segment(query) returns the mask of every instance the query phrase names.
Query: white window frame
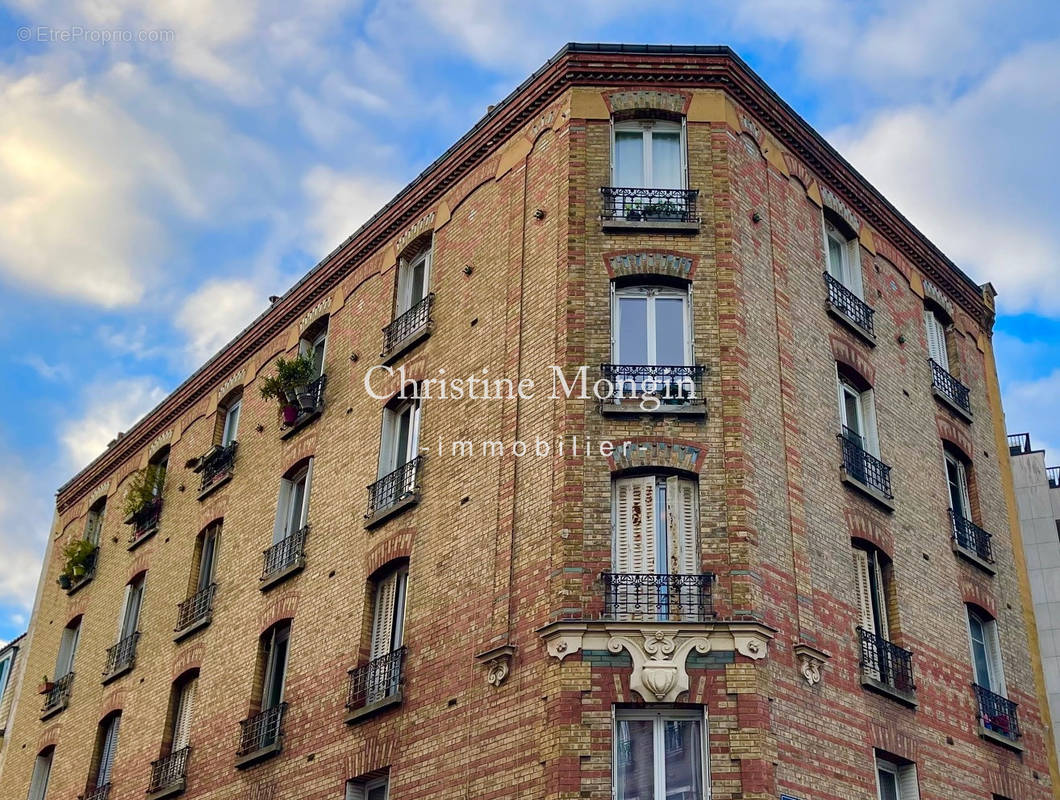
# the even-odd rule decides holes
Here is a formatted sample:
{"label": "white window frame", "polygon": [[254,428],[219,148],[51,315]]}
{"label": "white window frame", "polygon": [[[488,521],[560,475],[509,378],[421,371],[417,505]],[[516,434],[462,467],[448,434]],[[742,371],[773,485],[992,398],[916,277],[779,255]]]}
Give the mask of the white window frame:
{"label": "white window frame", "polygon": [[[273,544],[277,544],[296,533],[308,524],[308,515],[310,503],[313,470],[315,458],[310,456],[305,467],[297,471],[289,478],[282,478],[278,497],[276,517],[274,523]],[[298,514],[298,520],[294,519],[294,507],[293,502],[295,494],[294,490],[297,485],[304,481],[304,488],[302,504]]]}
{"label": "white window frame", "polygon": [[612,795],[617,797],[617,780],[619,772],[619,746],[618,723],[623,720],[652,720],[654,752],[653,763],[655,770],[655,785],[654,798],[666,798],[666,757],[665,722],[669,720],[699,720],[701,724],[702,753],[700,759],[702,767],[701,784],[703,788],[703,800],[709,800],[711,794],[709,733],[707,713],[705,706],[702,710],[688,709],[621,709],[612,707]]}
{"label": "white window frame", "polygon": [[924,319],[929,358],[937,364],[948,373],[951,372],[947,337],[946,332],[948,325],[946,321],[935,308],[926,305],[924,309]]}
{"label": "white window frame", "polygon": [[[687,149],[686,124],[684,118],[679,122],[644,118],[616,122],[612,119],[611,130],[611,167],[612,185],[617,187],[615,170],[616,132],[640,132],[642,136],[642,172],[644,185],[639,187],[618,187],[622,188],[640,188],[685,189],[688,183]],[[656,186],[653,173],[651,137],[654,130],[671,133],[678,132],[680,136],[679,145],[679,166],[680,186]]]}
{"label": "white window frame", "polygon": [[46,755],[39,753],[35,758],[29,791],[26,800],[45,800],[50,779],[50,773],[53,763],[55,748],[53,747]]}
{"label": "white window frame", "polygon": [[[383,414],[379,457],[378,478],[384,477],[415,458],[419,452],[419,442],[421,406],[419,399],[409,398],[392,407],[384,407]],[[400,429],[400,419],[406,413],[410,413],[409,435],[406,460],[398,464],[398,443],[397,439]]]}
{"label": "white window frame", "polygon": [[[429,294],[433,248],[433,238],[432,241],[410,258],[403,257],[399,260],[396,289],[395,319],[410,310]],[[412,274],[421,263],[423,264],[423,278],[422,293],[420,297],[413,297],[412,293],[413,287]]]}
{"label": "white window frame", "polygon": [[[856,236],[852,238],[847,236],[845,232],[826,218],[822,211],[822,219],[823,241],[827,272],[860,299],[864,299],[864,293],[858,240]],[[837,265],[833,262],[829,240],[833,240],[840,245],[841,263]]]}
{"label": "white window frame", "polygon": [[966,619],[973,680],[979,686],[975,666],[975,647],[971,624],[973,616],[978,622],[983,630],[985,657],[989,680],[989,685],[982,687],[1000,696],[1007,697],[1007,693],[998,627],[996,620],[978,611],[970,605],[966,604]]}
{"label": "white window frame", "polygon": [[[644,569],[645,574],[670,574],[673,560],[678,561],[677,574],[701,574],[701,549],[699,518],[699,481],[671,474],[650,474],[642,476],[612,478],[611,520],[612,524],[612,567],[618,573],[639,574],[640,569],[625,570],[620,562],[619,547],[621,503],[619,494],[625,489],[652,489],[651,516],[653,539],[644,555],[630,557],[634,561],[652,561]],[[686,510],[680,504],[680,492],[690,490],[693,494],[692,508],[686,511],[692,514],[690,535],[694,540],[690,548],[682,545],[682,530],[686,524],[684,517]],[[648,513],[646,508],[642,508],[641,514],[645,519]],[[691,548],[691,553],[681,552]]]}
{"label": "white window frame", "polygon": [[874,392],[871,388],[867,389],[860,389],[840,373],[837,366],[837,385],[840,425],[840,433],[845,428],[854,429],[849,423],[845,399],[848,394],[856,399],[857,420],[864,449],[872,455],[879,459],[879,445],[877,431],[874,398]]}
{"label": "white window frame", "polygon": [[[125,588],[121,611],[118,622],[118,643],[132,635],[138,629],[140,616],[142,612],[146,580],[146,574],[141,574],[128,583]],[[135,593],[137,595],[136,600],[135,613],[130,620],[129,614],[130,603]]]}
{"label": "white window frame", "polygon": [[883,567],[879,551],[873,547],[853,547],[856,576],[860,627],[890,642],[887,588],[884,578]]}
{"label": "white window frame", "polygon": [[[370,653],[369,659],[374,660],[394,652],[403,646],[408,584],[408,565],[404,564],[381,575],[376,579],[373,601]],[[393,592],[393,600],[387,599],[386,595]],[[384,618],[382,614],[387,614],[388,619]]]}
{"label": "white window frame", "polygon": [[242,395],[231,401],[225,410],[225,416],[223,426],[221,441],[220,443],[222,447],[226,447],[237,439],[239,418],[241,413]]}
{"label": "white window frame", "polygon": [[367,800],[371,792],[380,788],[384,788],[383,800],[389,800],[389,775],[384,777],[366,780],[351,779],[346,782],[345,800]]}
{"label": "white window frame", "polygon": [[96,774],[95,784],[96,788],[100,788],[109,783],[113,767],[120,730],[121,713],[116,713],[108,717],[107,724],[102,733],[101,749]]}
{"label": "white window frame", "polygon": [[210,525],[203,531],[199,557],[197,581],[197,591],[204,591],[213,581],[216,569],[217,549],[223,523],[218,522]]}
{"label": "white window frame", "polygon": [[0,703],[2,703],[13,668],[15,656],[17,652],[17,648],[14,648],[0,657]]}
{"label": "white window frame", "polygon": [[[621,300],[627,298],[645,298],[646,306],[645,322],[647,329],[647,356],[646,365],[661,366],[688,366],[694,364],[691,305],[691,286],[683,290],[667,286],[642,284],[616,288],[612,282],[612,325],[611,338],[613,363],[620,365],[633,363],[624,361],[621,350]],[[659,298],[678,299],[682,302],[683,339],[684,364],[659,364],[657,353],[655,300]]]}
{"label": "white window frame", "polygon": [[912,763],[900,765],[881,757],[877,756],[875,760],[876,764],[876,782],[878,800],[883,800],[883,794],[879,779],[879,772],[885,772],[894,775],[897,800],[920,800],[916,765]]}
{"label": "white window frame", "polygon": [[95,503],[87,512],[83,536],[84,540],[88,541],[97,547],[100,543],[102,528],[106,510],[106,497]]}
{"label": "white window frame", "polygon": [[[968,481],[967,466],[963,460],[944,447],[944,475],[947,501],[951,510],[966,520],[971,520],[971,505]],[[958,482],[958,493],[962,507],[961,509],[953,508],[950,472],[951,466],[956,473]]]}
{"label": "white window frame", "polygon": [[57,655],[55,671],[55,681],[73,672],[82,622],[80,618],[74,626],[67,625],[63,630]]}
{"label": "white window frame", "polygon": [[176,695],[174,705],[171,736],[169,750],[171,754],[189,746],[192,729],[191,719],[194,712],[194,706],[197,689],[198,675],[193,675],[172,688]]}
{"label": "white window frame", "polygon": [[319,351],[319,366],[314,362],[314,380],[325,373],[326,346],[330,325],[330,317],[323,322],[319,331],[311,338],[300,338],[298,347],[299,355],[308,357],[315,362],[317,361],[316,355]]}
{"label": "white window frame", "polygon": [[[264,654],[265,660],[265,668],[261,699],[261,711],[267,711],[281,704],[285,695],[287,671],[291,649],[291,642],[292,624],[288,621],[282,624],[277,624],[270,630]],[[275,705],[269,704],[270,689],[276,679],[276,671],[279,671],[279,684],[278,699]],[[275,653],[278,641],[285,641],[282,663],[278,663]]]}

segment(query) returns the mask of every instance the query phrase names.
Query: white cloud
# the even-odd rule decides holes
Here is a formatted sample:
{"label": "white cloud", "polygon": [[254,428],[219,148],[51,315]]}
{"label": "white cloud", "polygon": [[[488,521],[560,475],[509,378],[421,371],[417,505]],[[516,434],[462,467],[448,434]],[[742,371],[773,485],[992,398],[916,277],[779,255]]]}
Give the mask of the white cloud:
{"label": "white cloud", "polygon": [[401,187],[387,179],[374,179],[365,175],[338,172],[327,167],[319,166],[312,169],[303,180],[303,189],[310,203],[310,209],[307,223],[314,235],[311,240],[313,251],[322,256],[335,248],[388,202]]}
{"label": "white cloud", "polygon": [[28,366],[42,378],[49,381],[69,381],[72,376],[70,369],[64,364],[51,364],[39,355],[35,354],[31,354],[19,360]]}
{"label": "white cloud", "polygon": [[187,347],[190,361],[198,365],[213,355],[235,335],[257,316],[266,306],[266,292],[249,280],[211,280],[187,297],[176,317],[176,324],[184,333],[188,341]]}
{"label": "white cloud", "polygon": [[1056,413],[1056,400],[1060,395],[1060,368],[1046,376],[1035,380],[1013,381],[1004,389],[1004,406],[1008,433],[1029,432],[1035,447],[1047,450],[1047,465],[1060,464],[1060,418]]}
{"label": "white cloud", "polygon": [[102,380],[89,386],[85,393],[84,412],[80,418],[66,421],[59,428],[59,440],[65,448],[68,462],[72,469],[79,470],[105,451],[108,443],[114,439],[118,433],[126,431],[147,412],[163,400],[167,394],[152,378],[123,378],[112,380]]}

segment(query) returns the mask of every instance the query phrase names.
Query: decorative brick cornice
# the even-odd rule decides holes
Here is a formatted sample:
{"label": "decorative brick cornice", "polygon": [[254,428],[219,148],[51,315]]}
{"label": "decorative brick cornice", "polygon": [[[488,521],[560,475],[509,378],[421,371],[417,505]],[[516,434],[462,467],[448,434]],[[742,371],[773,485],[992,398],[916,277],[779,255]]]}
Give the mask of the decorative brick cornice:
{"label": "decorative brick cornice", "polygon": [[682,115],[687,115],[692,96],[690,92],[680,92],[657,90],[647,90],[617,91],[604,93],[604,99],[609,111],[613,114],[628,111],[662,111]]}
{"label": "decorative brick cornice", "polygon": [[604,265],[611,278],[639,275],[662,275],[689,281],[694,277],[699,259],[697,255],[675,251],[632,251],[611,251],[603,255]]}
{"label": "decorative brick cornice", "polygon": [[672,439],[660,439],[648,437],[631,437],[615,444],[614,453],[607,459],[612,472],[648,467],[677,469],[698,474],[702,470],[705,457],[705,448],[700,444],[688,440]]}

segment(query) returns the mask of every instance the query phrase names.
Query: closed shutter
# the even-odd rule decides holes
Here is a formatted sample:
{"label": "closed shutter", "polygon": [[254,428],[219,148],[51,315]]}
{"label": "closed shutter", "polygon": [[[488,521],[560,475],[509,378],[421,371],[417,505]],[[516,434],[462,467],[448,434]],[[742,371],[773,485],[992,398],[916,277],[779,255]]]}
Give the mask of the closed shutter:
{"label": "closed shutter", "polygon": [[52,761],[53,751],[43,755],[38,755],[35,761],[28,797],[28,800],[45,800],[45,798],[48,786]]}
{"label": "closed shutter", "polygon": [[79,634],[79,624],[71,628],[67,628],[63,631],[56,663],[55,675],[57,680],[72,671],[74,658]]}
{"label": "closed shutter", "polygon": [[876,591],[873,599],[878,616],[880,629],[876,633],[886,640],[890,640],[887,600],[883,574],[878,555],[874,552],[869,556],[870,566],[874,574]]}
{"label": "closed shutter", "polygon": [[[308,513],[314,464],[315,459],[311,457],[309,460],[305,480],[305,486],[299,522],[299,529],[304,528],[308,520]],[[291,531],[292,534],[296,531]]]}
{"label": "closed shutter", "polygon": [[180,691],[174,719],[174,728],[171,748],[171,752],[175,752],[188,746],[190,738],[190,725],[194,703],[197,680],[193,678],[186,682]]}
{"label": "closed shutter", "polygon": [[899,768],[898,773],[899,800],[919,800],[920,796],[919,793],[916,767],[912,763]]}
{"label": "closed shutter", "polygon": [[104,735],[96,784],[97,788],[109,784],[112,767],[117,745],[120,722],[120,714],[111,718]]}
{"label": "closed shutter", "polygon": [[925,309],[924,316],[927,335],[928,347],[930,357],[945,370],[949,371],[948,353],[946,347],[945,328],[935,313],[929,309]]}
{"label": "closed shutter", "polygon": [[698,541],[698,521],[697,484],[691,481],[670,476],[667,480],[667,525],[670,560],[669,572],[674,574],[695,575],[701,571]]}
{"label": "closed shutter", "polygon": [[289,480],[282,479],[279,491],[276,516],[274,524],[273,544],[280,543],[287,535],[287,521],[290,511],[290,504],[292,484]]}
{"label": "closed shutter", "polygon": [[615,481],[615,507],[614,568],[616,572],[628,574],[652,574],[656,573],[655,490],[655,477],[642,477],[622,479]]}
{"label": "closed shutter", "polygon": [[370,655],[371,660],[381,657],[391,652],[393,627],[397,589],[397,573],[385,577],[378,583],[373,614],[372,637]]}
{"label": "closed shutter", "polygon": [[345,800],[366,800],[365,785],[358,781],[347,781],[346,787]]}
{"label": "closed shutter", "polygon": [[1007,696],[998,632],[998,627],[996,621],[990,620],[983,625],[986,642],[986,648],[989,665],[991,682],[990,690],[1002,696]]}
{"label": "closed shutter", "polygon": [[868,554],[864,550],[854,549],[853,554],[855,571],[857,596],[859,607],[859,623],[860,627],[872,633],[876,633],[872,604]]}

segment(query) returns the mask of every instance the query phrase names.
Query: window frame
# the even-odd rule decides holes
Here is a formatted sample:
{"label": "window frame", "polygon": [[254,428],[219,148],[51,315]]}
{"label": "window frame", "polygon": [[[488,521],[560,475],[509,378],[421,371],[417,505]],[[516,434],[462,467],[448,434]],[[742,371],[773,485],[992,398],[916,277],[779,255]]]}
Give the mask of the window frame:
{"label": "window frame", "polygon": [[[639,117],[633,119],[616,121],[612,117],[610,141],[611,149],[611,185],[619,188],[650,189],[688,189],[687,125],[684,117],[679,121],[668,120],[646,117]],[[679,133],[679,158],[678,169],[680,186],[656,186],[654,177],[653,150],[651,143],[652,134],[655,130]],[[625,187],[617,182],[616,133],[641,132],[642,186]]]}
{"label": "window frame", "polygon": [[[622,329],[621,305],[623,299],[645,297],[646,355],[644,365],[657,366],[690,366],[694,364],[694,341],[692,311],[692,288],[689,283],[684,289],[662,284],[641,283],[617,287],[612,281],[611,346],[612,362],[619,365],[635,365],[635,362],[623,360],[621,335]],[[682,303],[683,364],[660,364],[658,357],[658,348],[655,304],[658,298],[679,299]]]}
{"label": "window frame", "polygon": [[[404,254],[400,257],[396,276],[394,320],[409,311],[430,294],[430,281],[432,269],[434,243],[432,234],[430,240],[410,257]],[[413,299],[413,275],[419,264],[423,264],[423,278],[420,297]]]}
{"label": "window frame", "polygon": [[241,409],[243,397],[240,395],[231,400],[224,409],[224,415],[220,443],[220,447],[226,447],[237,440],[239,419],[241,414]]}
{"label": "window frame", "polygon": [[298,356],[308,356],[313,363],[313,373],[312,380],[316,380],[325,374],[327,342],[330,330],[330,316],[324,316],[309,327],[299,340],[298,345]]}
{"label": "window frame", "polygon": [[97,547],[100,545],[102,531],[107,503],[107,498],[104,496],[93,503],[86,513],[85,527],[83,531],[82,538]]}
{"label": "window frame", "polygon": [[[138,628],[143,604],[146,580],[146,572],[142,572],[132,578],[125,586],[124,594],[121,611],[118,622],[118,643],[136,632]],[[129,630],[130,615],[129,617],[130,601],[135,597],[136,602],[135,607],[135,615],[131,618],[132,626]]]}
{"label": "window frame", "polygon": [[14,647],[9,651],[0,656],[0,703],[2,703],[9,682],[18,648]]}
{"label": "window frame", "polygon": [[[863,276],[860,260],[860,248],[857,236],[851,236],[838,225],[829,219],[822,210],[822,229],[826,272],[861,300],[864,300]],[[838,245],[843,258],[840,265],[834,265],[830,243],[833,239]]]}
{"label": "window frame", "polygon": [[[995,618],[969,603],[966,603],[966,619],[973,679],[974,683],[1002,697],[1008,698],[1005,678],[1002,651],[1000,644],[999,627]],[[972,619],[979,623],[983,636],[984,662],[988,675],[988,685],[981,684],[977,673],[975,651],[975,642],[972,630]]]}
{"label": "window frame", "polygon": [[[404,646],[404,638],[406,619],[408,584],[408,563],[403,563],[379,573],[373,582],[373,594],[369,656],[370,661],[390,654]],[[391,582],[394,588],[394,597],[390,611],[389,628],[385,635],[385,650],[382,630],[385,595]]]}
{"label": "window frame", "polygon": [[[881,771],[894,776],[894,783],[896,800],[919,800],[918,774],[915,763],[899,764],[877,754],[875,758],[876,772],[875,780],[878,800],[884,800],[880,776]],[[907,791],[911,788],[911,792]]]}
{"label": "window frame", "polygon": [[389,790],[389,775],[381,777],[368,779],[349,779],[346,781],[345,800],[369,800],[370,793],[380,788],[384,788],[383,800],[389,800],[390,795]]}
{"label": "window frame", "polygon": [[[650,559],[654,562],[653,571],[645,570],[644,574],[669,575],[670,565],[676,556],[678,562],[679,574],[695,575],[702,574],[699,481],[689,477],[671,472],[652,472],[647,474],[611,476],[611,566],[616,574],[642,574],[636,569],[622,570],[619,540],[622,534],[620,494],[624,486],[634,489],[639,482],[642,489],[650,480],[653,492],[651,506],[653,539],[650,552],[639,556],[631,554],[629,558],[632,564]],[[680,495],[674,496],[675,491],[692,490],[691,527],[692,542],[683,541],[684,510],[680,505]],[[671,531],[669,524],[671,519],[675,520],[677,528]],[[636,540],[636,532],[629,531],[630,540]]]}
{"label": "window frame", "polygon": [[653,720],[653,752],[654,786],[653,797],[666,798],[666,745],[665,722],[669,720],[699,720],[701,727],[701,741],[702,751],[700,755],[702,796],[701,800],[707,800],[711,796],[709,731],[707,710],[705,706],[699,709],[655,708],[617,708],[612,706],[612,796],[617,797],[619,769],[619,749],[618,722],[625,720]]}
{"label": "window frame", "polygon": [[[973,515],[969,485],[969,470],[966,461],[948,448],[943,446],[944,470],[945,483],[950,510],[955,514],[968,521],[973,521]],[[953,480],[951,476],[951,467],[956,474],[957,482],[956,489],[961,508],[955,508],[953,503],[954,491]]]}
{"label": "window frame", "polygon": [[[421,420],[422,404],[415,396],[384,407],[379,453],[378,478],[382,478],[415,459],[419,453],[419,440]],[[407,455],[405,461],[398,462],[398,439],[401,417],[407,412],[411,413],[406,447]]]}
{"label": "window frame", "polygon": [[[273,625],[262,639],[261,643],[264,666],[260,704],[260,710],[264,712],[277,707],[284,702],[288,664],[291,648],[292,620],[284,620]],[[282,663],[278,663],[276,654],[278,642],[284,644]],[[270,703],[273,688],[277,688],[276,694],[277,698],[275,703]],[[279,686],[275,686],[277,672],[279,672]]]}
{"label": "window frame", "polygon": [[[78,647],[83,617],[79,616],[65,625],[61,636],[60,643],[56,658],[55,677],[56,681],[74,672],[74,665]],[[66,660],[65,671],[62,663]]]}
{"label": "window frame", "polygon": [[[39,752],[35,757],[27,800],[45,800],[50,780],[50,775],[54,760],[55,747],[51,746]],[[46,766],[41,769],[42,763]]]}
{"label": "window frame", "polygon": [[[278,496],[272,543],[277,544],[294,535],[308,524],[308,517],[312,485],[312,480],[315,457],[311,456],[282,477]],[[297,526],[294,526],[293,513],[294,509],[293,502],[296,487],[304,482],[301,505],[299,510]]]}
{"label": "window frame", "polygon": [[929,303],[924,305],[924,317],[925,331],[929,358],[937,364],[948,373],[952,374],[947,330],[950,323],[939,310]]}
{"label": "window frame", "polygon": [[199,675],[196,671],[178,680],[172,686],[172,703],[173,715],[168,733],[169,739],[168,754],[170,755],[190,745],[193,728],[191,720],[194,712],[196,694],[198,690],[197,684]]}
{"label": "window frame", "polygon": [[[839,411],[840,432],[845,433],[845,429],[860,435],[863,449],[876,458],[880,458],[874,395],[873,388],[860,388],[841,371],[837,362],[837,396]],[[855,399],[860,432],[850,427],[845,399],[848,394]]]}
{"label": "window frame", "polygon": [[[859,622],[861,627],[889,642],[891,641],[891,625],[889,615],[889,589],[884,571],[884,563],[881,558],[884,554],[876,547],[866,544],[855,543],[852,549],[854,554],[859,612]],[[866,627],[865,622],[871,622],[871,628]],[[870,605],[865,607],[866,599]]]}
{"label": "window frame", "polygon": [[98,725],[96,753],[93,758],[93,774],[90,778],[90,783],[98,789],[109,783],[113,768],[120,732],[121,712],[118,711],[107,716]]}

